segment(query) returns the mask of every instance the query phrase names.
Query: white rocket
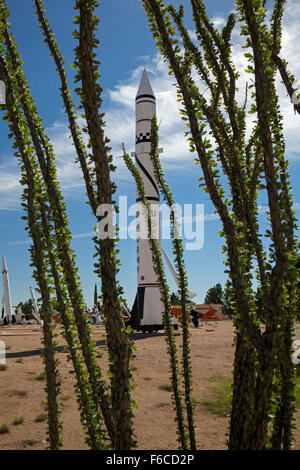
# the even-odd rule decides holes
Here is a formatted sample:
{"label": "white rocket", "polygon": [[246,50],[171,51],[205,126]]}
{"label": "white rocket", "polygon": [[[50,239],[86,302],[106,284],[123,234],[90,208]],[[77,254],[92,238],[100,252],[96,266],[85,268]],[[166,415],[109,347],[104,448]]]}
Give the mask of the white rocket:
{"label": "white rocket", "polygon": [[[178,291],[179,297],[180,295],[180,281],[172,264],[168,256],[163,247],[160,248],[162,248],[162,252],[165,258],[167,265],[174,280],[179,290]],[[189,291],[188,294],[188,299],[190,300],[194,298],[197,294],[193,292]]]}
{"label": "white rocket", "polygon": [[4,254],[2,254],[2,267],[3,289],[3,302],[4,314],[2,318],[3,323],[7,323],[8,324],[12,323],[14,316],[12,309],[11,303],[10,288],[9,279],[6,261]]}
{"label": "white rocket", "polygon": [[2,105],[6,103],[6,89],[5,82],[1,80],[0,81],[0,104]]}
{"label": "white rocket", "polygon": [[[158,330],[163,328],[162,314],[164,306],[160,298],[161,296],[157,276],[154,270],[154,266],[152,254],[147,235],[147,224],[146,213],[142,218],[138,203],[142,204],[140,195],[137,190],[137,280],[138,288],[137,293],[131,314],[131,324],[134,329],[146,331]],[[156,101],[146,70],[144,70],[136,98],[136,148],[135,157],[136,167],[144,183],[147,200],[151,206],[153,226],[153,231],[160,244],[160,202],[158,186],[155,180],[154,171],[149,154],[151,146],[151,121],[156,113]],[[141,233],[141,228],[144,228],[144,234]]]}
{"label": "white rocket", "polygon": [[42,322],[38,308],[36,298],[33,290],[31,286],[30,289],[30,291],[33,304],[33,312],[32,312],[35,319],[39,325],[42,325]]}

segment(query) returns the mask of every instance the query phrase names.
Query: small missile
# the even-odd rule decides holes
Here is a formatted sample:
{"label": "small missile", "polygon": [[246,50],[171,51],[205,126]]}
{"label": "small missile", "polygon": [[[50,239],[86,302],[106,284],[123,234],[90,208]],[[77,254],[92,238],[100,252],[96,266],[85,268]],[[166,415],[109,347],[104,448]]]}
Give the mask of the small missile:
{"label": "small missile", "polygon": [[35,295],[33,290],[32,287],[30,287],[30,291],[33,304],[33,315],[35,319],[39,325],[42,325],[42,321],[39,312]]}
{"label": "small missile", "polygon": [[0,105],[5,105],[6,101],[6,89],[5,82],[1,80],[0,81]]}
{"label": "small missile", "polygon": [[8,271],[5,256],[6,255],[2,254],[2,268],[3,290],[4,294],[3,297],[4,313],[4,317],[6,320],[8,324],[12,323],[14,315],[13,315],[11,303],[10,288]]}

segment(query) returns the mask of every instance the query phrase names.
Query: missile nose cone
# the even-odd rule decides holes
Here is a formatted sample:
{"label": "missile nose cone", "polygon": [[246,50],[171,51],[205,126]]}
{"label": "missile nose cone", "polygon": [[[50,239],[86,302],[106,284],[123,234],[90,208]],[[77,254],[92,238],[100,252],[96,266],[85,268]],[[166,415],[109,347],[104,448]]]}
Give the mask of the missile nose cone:
{"label": "missile nose cone", "polygon": [[6,261],[4,253],[2,253],[2,269],[5,270],[6,270]]}
{"label": "missile nose cone", "polygon": [[136,97],[137,98],[144,95],[151,96],[154,98],[155,98],[154,92],[153,92],[146,69],[144,69],[143,73],[139,87]]}

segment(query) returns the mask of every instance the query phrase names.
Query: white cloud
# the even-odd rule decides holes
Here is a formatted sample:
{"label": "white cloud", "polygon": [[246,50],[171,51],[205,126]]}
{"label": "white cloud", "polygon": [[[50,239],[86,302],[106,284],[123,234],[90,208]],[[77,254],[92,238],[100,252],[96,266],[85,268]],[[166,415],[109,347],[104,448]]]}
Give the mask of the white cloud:
{"label": "white cloud", "polygon": [[[92,239],[96,234],[96,232],[83,232],[85,233],[73,234],[72,235],[72,239],[77,239],[88,238]],[[11,246],[27,245],[31,243],[32,243],[31,239],[27,239],[25,240],[24,240],[9,242],[8,245]]]}
{"label": "white cloud", "polygon": [[[160,124],[160,146],[164,147],[163,160],[165,169],[179,169],[183,171],[191,171],[193,158],[188,149],[188,145],[184,133],[186,129],[179,116],[175,82],[174,78],[168,74],[168,66],[159,55],[152,57],[140,57],[142,64],[133,70],[128,80],[119,83],[105,92],[103,110],[106,114],[106,134],[111,140],[112,151],[117,167],[117,171],[114,177],[118,180],[131,180],[131,176],[126,168],[122,158],[116,158],[122,156],[121,145],[124,141],[128,153],[134,151],[135,131],[135,96],[144,65],[146,65],[154,92],[157,99],[157,111]],[[82,196],[85,191],[81,170],[75,162],[75,150],[69,135],[70,133],[66,122],[59,120],[47,130],[54,148],[57,160],[58,176],[65,193]],[[298,47],[300,40],[300,30],[298,24],[298,19],[300,15],[300,2],[293,0],[289,0],[286,5],[281,56],[289,61],[289,69],[296,77],[300,77],[300,65]],[[278,78],[281,108],[284,118],[284,129],[287,146],[287,156],[291,159],[299,158],[300,138],[300,117],[294,115],[293,107],[282,84]],[[19,177],[19,171],[16,164],[2,158],[3,162],[0,166],[0,209],[14,209],[19,207],[20,194]],[[233,34],[234,45],[233,54],[234,61],[240,74],[238,96],[239,103],[243,103],[245,98],[245,87],[250,78],[249,74],[245,73],[247,62],[244,56],[245,50],[241,47],[244,41],[237,26]],[[220,14],[212,19],[217,27],[223,27],[226,21]],[[251,115],[247,121],[251,130]],[[200,88],[204,93],[204,86]]]}
{"label": "white cloud", "polygon": [[85,186],[84,185],[81,171],[78,164],[75,164],[76,152],[72,139],[70,137],[70,132],[66,122],[57,121],[49,128],[47,130],[51,142],[53,146],[57,164],[57,175],[63,190],[68,191],[76,190],[76,188]]}
{"label": "white cloud", "polygon": [[0,164],[0,210],[19,210],[19,203],[22,191],[19,181],[20,177],[19,172],[16,161],[13,157],[4,156]]}
{"label": "white cloud", "polygon": [[225,18],[220,16],[214,16],[216,17],[212,17],[212,23],[213,23],[215,27],[220,28],[224,27],[226,22]]}
{"label": "white cloud", "polygon": [[9,246],[13,246],[28,245],[31,243],[32,243],[30,239],[25,239],[27,240],[23,240],[11,242],[8,243]]}

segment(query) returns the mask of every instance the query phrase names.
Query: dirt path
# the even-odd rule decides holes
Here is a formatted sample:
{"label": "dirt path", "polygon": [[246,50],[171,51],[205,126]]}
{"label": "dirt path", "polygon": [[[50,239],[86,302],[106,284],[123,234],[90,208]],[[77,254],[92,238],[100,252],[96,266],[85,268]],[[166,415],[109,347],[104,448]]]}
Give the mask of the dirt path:
{"label": "dirt path", "polygon": [[[37,416],[44,414],[45,384],[44,380],[37,380],[43,369],[40,354],[42,336],[38,327],[22,327],[1,328],[0,339],[7,344],[7,370],[0,371],[0,426],[4,424],[9,427],[9,432],[0,436],[0,449],[44,449],[46,445],[46,422],[35,422]],[[170,391],[159,388],[169,384],[169,366],[164,335],[150,336],[139,334],[135,335],[137,348],[134,359],[136,388],[132,394],[138,407],[135,411],[135,429],[139,449],[176,449],[176,427]],[[224,321],[216,325],[191,330],[194,385],[194,395],[197,400],[196,411],[196,427],[197,439],[200,449],[225,449],[226,434],[228,422],[227,417],[218,417],[198,402],[212,396],[211,388],[213,384],[231,377],[233,357],[233,330],[231,321]],[[58,341],[60,347],[57,356],[60,362],[62,384],[64,439],[64,449],[85,449],[85,445],[73,389],[73,376],[69,374],[71,368],[63,349],[64,342],[59,334]],[[94,327],[94,335],[104,373],[106,373],[106,354],[102,327]],[[300,409],[298,411],[295,449],[300,449]],[[16,418],[23,418],[24,422],[17,426],[12,424]],[[177,339],[179,347],[182,340],[180,333]],[[300,327],[296,337],[300,340]],[[59,326],[57,332],[61,331]]]}

